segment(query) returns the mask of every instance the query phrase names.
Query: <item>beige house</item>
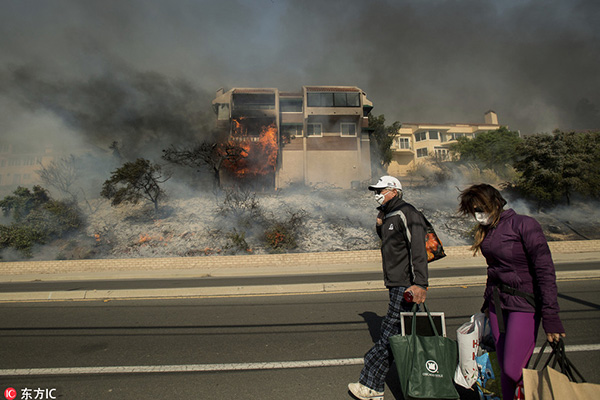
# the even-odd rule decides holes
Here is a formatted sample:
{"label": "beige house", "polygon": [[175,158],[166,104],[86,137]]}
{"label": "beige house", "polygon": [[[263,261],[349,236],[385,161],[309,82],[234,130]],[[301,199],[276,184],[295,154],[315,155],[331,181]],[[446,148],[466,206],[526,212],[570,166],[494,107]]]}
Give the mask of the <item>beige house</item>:
{"label": "beige house", "polygon": [[[257,143],[249,152],[255,151],[259,156],[250,161],[253,178],[261,178],[263,182],[276,188],[297,184],[345,188],[358,187],[360,183],[371,179],[370,145],[368,130],[368,115],[373,106],[360,88],[348,86],[304,86],[300,92],[284,92],[274,88],[234,88],[226,92],[221,88],[213,101],[213,107],[217,116],[217,127],[231,138]],[[276,145],[258,144],[269,140],[269,132],[275,132]],[[272,162],[272,168],[264,167]]]}
{"label": "beige house", "polygon": [[45,164],[53,159],[52,150],[48,147],[42,147],[33,145],[22,148],[13,144],[4,141],[0,143],[0,193],[4,195],[20,186],[30,186],[41,182],[37,173],[40,168],[40,164]]}
{"label": "beige house", "polygon": [[395,176],[405,176],[419,163],[430,162],[434,156],[443,159],[449,158],[449,146],[460,137],[474,138],[479,133],[500,129],[497,114],[490,110],[485,113],[484,123],[480,124],[472,123],[403,123],[392,145],[393,155],[392,161],[388,167],[388,174]]}

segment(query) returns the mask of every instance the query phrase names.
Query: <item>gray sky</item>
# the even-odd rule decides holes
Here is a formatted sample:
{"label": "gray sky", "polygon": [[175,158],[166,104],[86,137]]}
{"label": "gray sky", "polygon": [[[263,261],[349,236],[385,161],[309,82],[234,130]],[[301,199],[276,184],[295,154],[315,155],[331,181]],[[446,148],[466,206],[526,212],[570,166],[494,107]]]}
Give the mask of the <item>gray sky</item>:
{"label": "gray sky", "polygon": [[384,114],[388,122],[483,122],[483,113],[491,108],[498,113],[500,122],[525,134],[563,129],[600,129],[600,3],[596,0],[477,0],[455,1],[431,0],[256,0],[248,1],[76,0],[68,1],[0,0],[0,135],[62,137],[67,131],[71,138],[113,137],[122,140],[140,141],[149,131],[158,137],[166,130],[181,139],[194,135],[194,127],[215,117],[194,113],[196,109],[207,110],[218,87],[275,87],[285,90],[298,90],[303,85],[354,85],[363,89],[374,103],[374,115]]}

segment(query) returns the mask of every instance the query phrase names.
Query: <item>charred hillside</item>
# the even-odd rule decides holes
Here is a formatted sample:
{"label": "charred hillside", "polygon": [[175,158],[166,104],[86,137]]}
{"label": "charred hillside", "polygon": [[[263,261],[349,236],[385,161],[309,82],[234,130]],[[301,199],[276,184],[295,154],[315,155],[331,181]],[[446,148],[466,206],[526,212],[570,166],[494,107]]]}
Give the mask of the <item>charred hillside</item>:
{"label": "charred hillside", "polygon": [[[113,206],[106,200],[96,200],[86,217],[87,226],[77,234],[53,240],[42,246],[35,247],[32,253],[35,260],[98,258],[175,257],[292,252],[316,252],[378,249],[379,241],[374,229],[376,203],[368,190],[346,190],[327,188],[311,190],[306,188],[282,190],[263,193],[231,189],[218,192],[191,193],[186,189],[171,187],[170,196],[155,214],[152,204]],[[456,200],[458,193],[457,188],[433,189],[408,188],[405,192],[405,199],[424,212],[437,231],[445,246],[468,245],[475,221],[456,215]],[[533,216],[541,223],[548,240],[573,240],[600,239],[598,227],[599,213],[594,205],[582,203],[574,207],[555,210],[551,213],[534,213],[521,201],[509,201],[508,207]],[[24,259],[23,255],[13,249],[2,251],[2,261]]]}

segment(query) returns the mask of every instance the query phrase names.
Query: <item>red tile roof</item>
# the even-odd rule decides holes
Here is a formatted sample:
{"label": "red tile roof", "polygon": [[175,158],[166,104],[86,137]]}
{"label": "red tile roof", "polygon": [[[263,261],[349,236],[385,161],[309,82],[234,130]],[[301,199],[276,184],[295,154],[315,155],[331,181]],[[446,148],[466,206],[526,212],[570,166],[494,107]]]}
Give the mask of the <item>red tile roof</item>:
{"label": "red tile roof", "polygon": [[271,94],[275,93],[275,89],[270,89],[250,88],[237,88],[232,92],[237,93],[258,94],[266,93]]}
{"label": "red tile roof", "polygon": [[307,86],[306,89],[307,91],[314,92],[314,91],[319,92],[360,92],[360,89],[354,87],[332,86]]}

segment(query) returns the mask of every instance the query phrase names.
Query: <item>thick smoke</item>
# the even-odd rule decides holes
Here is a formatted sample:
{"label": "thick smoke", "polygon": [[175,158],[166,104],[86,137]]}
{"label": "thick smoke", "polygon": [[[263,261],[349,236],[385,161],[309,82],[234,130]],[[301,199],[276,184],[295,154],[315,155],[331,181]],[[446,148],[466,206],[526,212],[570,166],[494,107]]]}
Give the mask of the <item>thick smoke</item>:
{"label": "thick smoke", "polygon": [[[182,78],[199,90],[211,94],[219,87],[277,87],[284,90],[298,90],[303,85],[355,85],[363,88],[374,103],[376,114],[385,114],[388,121],[415,122],[482,122],[485,110],[496,110],[502,123],[525,134],[560,130],[600,128],[600,77],[596,68],[600,63],[600,28],[594,19],[600,12],[600,3],[593,0],[511,0],[500,2],[489,0],[440,1],[340,0],[326,1],[259,0],[251,2],[231,0],[172,3],[155,0],[111,2],[73,1],[34,2],[26,1],[3,1],[0,16],[0,65],[5,70],[9,66],[18,71],[29,65],[30,81],[45,83],[52,92],[61,83],[80,83],[73,93],[63,89],[60,97],[82,96],[83,87],[96,90],[92,98],[106,95],[105,102],[133,89],[133,104],[116,101],[112,106],[125,114],[152,96],[155,108],[170,110],[191,105],[187,91],[178,84]],[[165,86],[181,92],[174,97],[153,98],[164,93]],[[161,121],[175,131],[184,129],[173,120]],[[91,123],[69,121],[69,126],[92,127]],[[118,115],[130,121],[145,115]],[[79,116],[87,116],[87,110],[76,109]],[[110,109],[102,106],[99,111],[113,115]],[[107,127],[119,123],[108,118]],[[127,135],[135,129],[128,125]]]}
{"label": "thick smoke", "polygon": [[[600,4],[592,1],[470,1],[365,2],[355,8],[346,7],[347,2],[330,2],[324,11],[313,8],[314,22],[308,29],[303,20],[296,19],[286,38],[297,37],[295,44],[301,44],[306,38],[301,34],[310,29],[310,40],[301,47],[297,55],[311,54],[306,63],[308,75],[324,84],[335,64],[343,74],[337,80],[353,79],[372,96],[377,112],[383,112],[389,121],[416,122],[483,122],[483,113],[491,108],[499,114],[500,122],[524,133],[549,132],[554,129],[592,129],[600,127],[600,119],[598,114],[600,79],[594,67],[600,60],[600,29],[593,19],[600,11]],[[336,46],[314,46],[320,38]]]}
{"label": "thick smoke", "polygon": [[[122,66],[115,66],[100,75],[91,76],[87,79],[75,79],[68,77],[55,78],[46,76],[43,70],[32,66],[24,66],[5,71],[0,82],[1,93],[34,114],[42,112],[55,117],[74,135],[62,135],[63,140],[77,135],[83,146],[95,146],[107,149],[116,141],[120,154],[126,159],[141,157],[158,158],[162,149],[173,143],[192,143],[209,134],[213,115],[209,115],[211,98],[181,79],[171,79],[161,74],[150,72],[138,72]],[[54,146],[60,146],[60,134],[53,138]]]}

